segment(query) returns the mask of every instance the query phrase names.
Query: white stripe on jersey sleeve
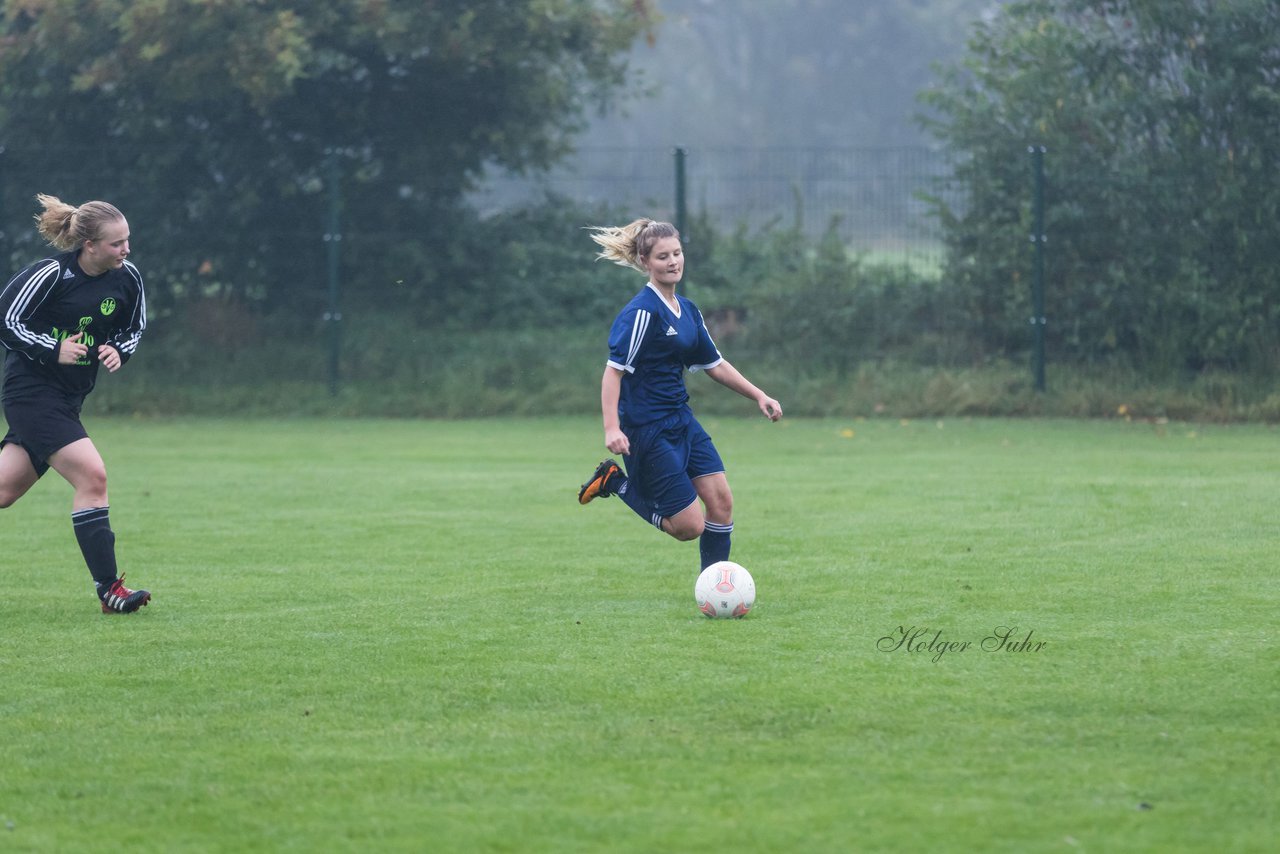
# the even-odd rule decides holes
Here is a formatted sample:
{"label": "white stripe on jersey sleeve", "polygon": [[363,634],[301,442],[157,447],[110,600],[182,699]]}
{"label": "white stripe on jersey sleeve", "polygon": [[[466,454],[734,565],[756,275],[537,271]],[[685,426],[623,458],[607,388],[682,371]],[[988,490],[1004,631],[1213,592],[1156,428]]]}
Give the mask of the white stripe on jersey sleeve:
{"label": "white stripe on jersey sleeve", "polygon": [[58,261],[52,261],[33,275],[22,285],[4,318],[5,327],[19,340],[28,345],[35,345],[56,350],[59,343],[51,336],[36,334],[26,327],[21,321],[21,317],[41,287],[52,276],[56,277],[60,268]]}
{"label": "white stripe on jersey sleeve", "polygon": [[137,327],[135,332],[127,338],[119,342],[120,346],[117,348],[122,352],[130,355],[135,352],[142,333],[146,328],[147,323],[146,318],[145,295],[141,274],[131,262],[125,261],[124,266],[136,282],[138,290],[131,325]]}
{"label": "white stripe on jersey sleeve", "polygon": [[632,330],[626,362],[623,369],[630,373],[634,372],[633,364],[639,353],[643,340],[651,321],[651,313],[644,310],[637,310]]}

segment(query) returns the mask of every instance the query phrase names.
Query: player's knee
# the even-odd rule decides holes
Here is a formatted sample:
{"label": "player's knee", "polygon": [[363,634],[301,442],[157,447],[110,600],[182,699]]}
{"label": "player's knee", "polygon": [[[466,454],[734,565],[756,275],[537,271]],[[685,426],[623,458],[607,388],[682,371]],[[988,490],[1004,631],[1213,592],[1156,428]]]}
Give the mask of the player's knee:
{"label": "player's knee", "polygon": [[0,482],[0,509],[4,509],[9,507],[16,503],[30,488],[32,483],[20,479],[16,481],[4,482]]}
{"label": "player's knee", "polygon": [[706,517],[720,520],[727,520],[732,518],[733,506],[733,495],[726,481],[709,478],[706,486],[699,489],[699,496],[705,506]]}
{"label": "player's knee", "polygon": [[107,474],[104,466],[95,466],[84,471],[78,479],[76,486],[78,491],[86,495],[105,499],[107,492]]}
{"label": "player's knee", "polygon": [[669,533],[678,540],[683,541],[693,540],[699,538],[702,534],[705,527],[705,521],[700,518],[693,520],[688,520],[673,524]]}
{"label": "player's knee", "polygon": [[707,506],[707,516],[727,520],[732,519],[733,515],[733,499],[731,494],[727,490],[715,498],[711,506]]}

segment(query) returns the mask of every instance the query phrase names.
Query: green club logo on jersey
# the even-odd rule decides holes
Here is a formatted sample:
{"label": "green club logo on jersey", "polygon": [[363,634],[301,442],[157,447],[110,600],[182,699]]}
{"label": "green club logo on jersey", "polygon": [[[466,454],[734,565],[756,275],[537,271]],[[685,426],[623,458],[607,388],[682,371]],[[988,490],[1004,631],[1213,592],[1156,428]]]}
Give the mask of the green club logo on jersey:
{"label": "green club logo on jersey", "polygon": [[109,316],[116,310],[116,300],[112,298],[105,298],[100,305],[100,309],[103,316]]}
{"label": "green club logo on jersey", "polygon": [[[80,342],[91,349],[95,344],[95,337],[86,331],[93,321],[94,317],[80,317],[76,331],[74,332],[53,327],[51,331],[52,336],[59,342],[75,335],[83,335]],[[83,366],[91,364],[87,354],[73,364]]]}

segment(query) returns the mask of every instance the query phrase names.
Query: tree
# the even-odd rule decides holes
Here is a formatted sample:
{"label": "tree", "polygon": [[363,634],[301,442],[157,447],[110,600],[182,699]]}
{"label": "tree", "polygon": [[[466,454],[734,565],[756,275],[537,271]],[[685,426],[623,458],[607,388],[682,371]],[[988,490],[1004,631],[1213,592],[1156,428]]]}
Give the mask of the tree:
{"label": "tree", "polygon": [[1248,367],[1273,370],[1280,362],[1280,284],[1274,275],[1280,235],[1280,188],[1274,178],[1280,159],[1280,7],[1267,0],[1191,0],[1169,4],[1153,0],[1033,0],[1009,4],[995,20],[976,29],[967,58],[922,98],[934,111],[929,128],[959,155],[954,179],[969,195],[964,209],[939,209],[948,233],[951,280],[963,293],[991,348],[1016,352],[1027,339],[1031,186],[1026,150],[1034,144],[1047,147],[1049,266],[1047,289],[1052,343],[1058,353],[1084,359],[1122,355],[1152,368]]}
{"label": "tree", "polygon": [[223,0],[11,0],[5,3],[0,51],[0,125],[3,129],[3,208],[10,248],[27,255],[29,199],[37,191],[116,201],[129,216],[152,278],[178,288],[229,289],[279,302],[305,302],[323,280],[319,267],[327,183],[341,175],[348,236],[367,236],[350,248],[362,266],[367,298],[401,300],[426,293],[431,269],[386,268],[381,259],[419,260],[417,251],[397,254],[395,236],[429,241],[447,232],[450,211],[487,162],[518,170],[546,167],[567,151],[588,107],[605,105],[610,92],[628,87],[625,51],[653,22],[648,0],[482,0],[394,3],[383,0],[303,0],[227,2]]}

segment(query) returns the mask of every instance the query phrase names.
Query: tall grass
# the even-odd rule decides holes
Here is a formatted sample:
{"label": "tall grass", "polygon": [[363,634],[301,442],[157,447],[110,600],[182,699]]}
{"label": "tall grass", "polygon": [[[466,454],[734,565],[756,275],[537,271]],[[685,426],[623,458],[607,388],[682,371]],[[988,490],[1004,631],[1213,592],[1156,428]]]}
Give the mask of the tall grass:
{"label": "tall grass", "polygon": [[[230,347],[201,346],[162,333],[144,343],[136,358],[117,374],[102,377],[88,410],[113,414],[186,415],[318,415],[449,418],[596,413],[599,405],[599,380],[607,354],[607,322],[588,328],[426,332],[392,322],[353,322],[346,328],[336,375],[329,373],[329,342],[320,334],[302,344],[270,337]],[[789,413],[814,417],[909,417],[1008,416],[1158,419],[1280,423],[1280,382],[1274,377],[1208,372],[1185,376],[1152,377],[1120,365],[1086,366],[1048,365],[1046,392],[1034,389],[1029,363],[986,360],[965,364],[885,357],[859,361],[848,367],[761,348],[748,330],[721,335],[717,340],[725,356],[783,403]],[[752,411],[750,404],[696,374],[688,379],[698,410],[728,415]]]}

